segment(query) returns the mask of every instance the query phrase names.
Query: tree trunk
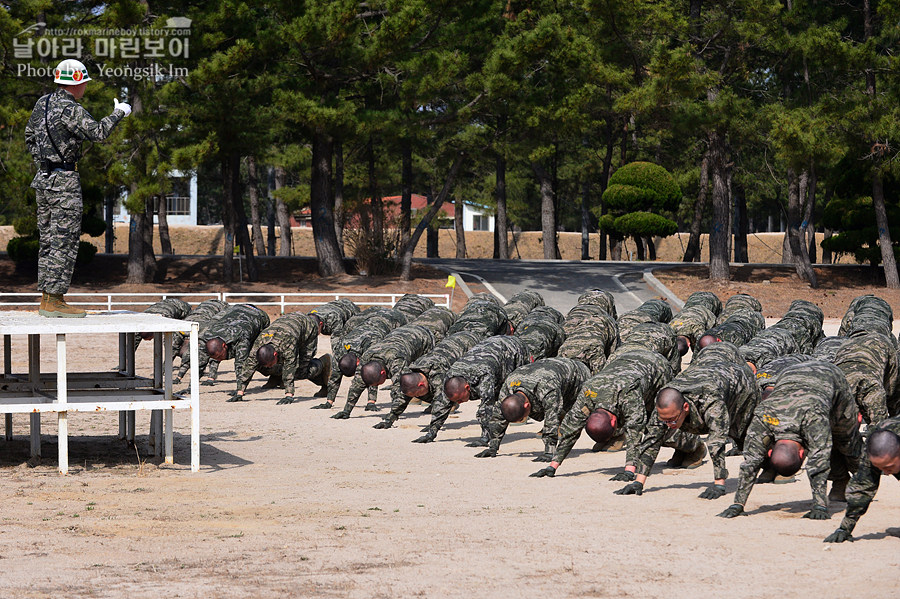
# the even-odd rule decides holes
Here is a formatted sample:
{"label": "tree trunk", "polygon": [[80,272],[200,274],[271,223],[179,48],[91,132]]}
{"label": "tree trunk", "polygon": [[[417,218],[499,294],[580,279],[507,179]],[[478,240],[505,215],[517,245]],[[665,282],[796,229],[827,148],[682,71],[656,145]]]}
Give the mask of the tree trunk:
{"label": "tree trunk", "polygon": [[346,272],[335,232],[333,216],[331,209],[331,169],[333,150],[331,138],[323,132],[315,131],[312,140],[312,163],[310,204],[314,239],[318,261],[318,269],[321,276],[330,276]]}
{"label": "tree trunk", "polygon": [[343,205],[344,183],[344,162],[342,141],[338,139],[334,141],[334,158],[335,162],[334,177],[334,205],[333,209],[334,227],[340,253],[343,258],[345,256],[344,237],[344,210]]}
{"label": "tree trunk", "polygon": [[556,243],[556,229],[554,209],[554,191],[552,187],[551,178],[549,174],[542,165],[534,162],[532,168],[540,184],[541,202],[541,212],[542,238],[544,254],[544,258],[549,260],[556,259],[558,253]]}
{"label": "tree trunk", "polygon": [[266,256],[265,241],[263,237],[261,225],[261,217],[259,207],[259,184],[257,166],[256,160],[254,156],[247,157],[248,173],[248,189],[251,212],[252,240],[258,256]]}
{"label": "tree trunk", "polygon": [[506,165],[506,159],[502,156],[497,155],[495,166],[496,192],[496,200],[497,208],[495,221],[496,243],[496,250],[495,254],[498,259],[509,259],[507,216]]}
{"label": "tree trunk", "polygon": [[232,283],[234,279],[233,275],[234,235],[234,220],[233,205],[231,197],[232,189],[231,163],[228,157],[223,157],[221,161],[221,179],[223,188],[222,211],[222,216],[224,231],[223,268],[223,277],[226,283]]}
{"label": "tree trunk", "polygon": [[711,280],[718,281],[730,281],[730,268],[728,252],[728,228],[730,206],[727,190],[726,155],[724,133],[716,130],[709,133],[709,147],[712,190],[713,216],[709,242],[710,247],[709,274]]}
{"label": "tree trunk", "polygon": [[823,237],[822,260],[823,264],[833,264],[833,258],[831,250],[825,247],[824,241],[830,239],[833,235],[833,230],[829,228],[825,228]]}
{"label": "tree trunk", "polygon": [[161,255],[171,255],[174,253],[172,248],[167,220],[167,199],[164,195],[157,196],[158,202],[157,213],[158,231],[160,242]]}
{"label": "tree trunk", "polygon": [[816,250],[815,237],[814,214],[816,202],[817,180],[817,172],[813,163],[810,167],[806,198],[803,207],[802,219],[800,231],[800,241],[804,245],[808,259],[811,265],[816,262]]}
{"label": "tree trunk", "polygon": [[615,144],[615,140],[612,119],[608,119],[607,132],[607,146],[600,178],[599,203],[600,208],[598,221],[599,233],[600,237],[598,259],[602,261],[607,259],[607,244],[608,236],[599,223],[605,213],[605,208],[603,198],[610,177],[611,165]]}
{"label": "tree trunk", "polygon": [[410,240],[402,256],[401,265],[401,280],[406,281],[411,280],[411,269],[412,257],[416,246],[422,234],[430,224],[449,194],[452,185],[466,156],[465,152],[459,152],[454,162],[449,171],[443,187],[439,194],[412,234]]}
{"label": "tree trunk", "polygon": [[[426,256],[429,258],[439,258],[439,246],[438,229],[435,227],[433,221],[427,225],[426,246]],[[426,201],[426,205],[430,207],[434,202],[434,197],[432,192],[429,192]]]}
{"label": "tree trunk", "polygon": [[463,202],[458,199],[454,199],[454,203],[455,209],[454,226],[456,238],[456,258],[466,258],[466,243],[464,225],[464,209]]}
{"label": "tree trunk", "polygon": [[252,243],[248,230],[248,224],[241,191],[240,168],[241,156],[236,153],[229,156],[231,178],[229,183],[231,190],[230,195],[234,217],[235,241],[239,246],[241,255],[243,255],[245,262],[245,269],[247,280],[251,282],[258,282],[258,272]]}
{"label": "tree trunk", "polygon": [[655,261],[657,258],[655,243],[652,237],[647,237],[646,241],[648,253],[648,257],[650,261]]}
{"label": "tree trunk", "polygon": [[745,263],[749,262],[748,251],[748,241],[749,225],[747,215],[747,205],[745,191],[742,184],[738,183],[734,185],[735,225],[736,232],[734,242],[734,262]]}
{"label": "tree trunk", "polygon": [[637,235],[632,236],[632,237],[636,247],[636,259],[639,261],[645,261],[645,251],[644,242],[642,238]]}
{"label": "tree trunk", "polygon": [[690,228],[689,240],[683,256],[683,262],[690,262],[699,261],[701,252],[700,248],[701,226],[703,217],[707,210],[708,199],[709,171],[709,159],[710,153],[708,149],[703,155],[701,162],[700,178],[697,198],[694,205],[694,213]]}
{"label": "tree trunk", "polygon": [[610,250],[610,261],[622,261],[623,239],[612,236],[609,236]]}
{"label": "tree trunk", "polygon": [[590,184],[586,178],[582,183],[581,227],[582,231],[581,256],[581,260],[590,260],[589,244],[590,222]]}
{"label": "tree trunk", "polygon": [[[145,277],[143,252],[144,248],[143,238],[144,222],[146,219],[146,211],[131,213],[128,242],[129,247],[126,284],[138,284],[147,282]],[[136,184],[132,184],[132,191],[136,190]]]}
{"label": "tree trunk", "polygon": [[876,223],[878,230],[878,235],[887,289],[900,289],[900,278],[898,278],[898,270],[888,224],[883,188],[883,180],[880,172],[877,168],[873,171],[872,188],[873,201],[876,217]]}
{"label": "tree trunk", "polygon": [[370,136],[367,146],[368,180],[371,214],[372,219],[371,236],[373,246],[379,254],[384,254],[384,213],[382,200],[378,186],[375,160],[374,141]]}
{"label": "tree trunk", "polygon": [[267,256],[276,256],[276,203],[271,192],[275,189],[276,182],[275,169],[269,166],[267,174]]}
{"label": "tree trunk", "polygon": [[789,168],[789,181],[794,178],[794,183],[790,185],[788,208],[788,229],[787,233],[791,258],[798,276],[803,280],[807,281],[812,288],[817,288],[817,280],[801,237],[801,193],[808,188],[808,175],[805,171],[799,178],[793,176],[793,171]]}
{"label": "tree trunk", "polygon": [[[282,198],[276,196],[275,204],[278,223],[281,233],[281,241],[278,254],[280,256],[292,256],[292,235],[290,217],[287,207]],[[275,169],[275,190],[277,191],[285,186],[286,178],[286,173],[283,167],[277,166]]]}
{"label": "tree trunk", "polygon": [[400,214],[400,244],[399,253],[402,254],[403,250],[408,243],[410,238],[411,216],[411,201],[413,181],[413,161],[411,141],[407,138],[402,141],[401,154],[402,152],[401,160],[402,164],[401,169],[401,191]]}
{"label": "tree trunk", "polygon": [[105,239],[105,252],[110,254],[114,252],[115,233],[114,218],[114,211],[117,201],[117,197],[115,193],[108,193],[105,199],[105,220],[106,224]]}

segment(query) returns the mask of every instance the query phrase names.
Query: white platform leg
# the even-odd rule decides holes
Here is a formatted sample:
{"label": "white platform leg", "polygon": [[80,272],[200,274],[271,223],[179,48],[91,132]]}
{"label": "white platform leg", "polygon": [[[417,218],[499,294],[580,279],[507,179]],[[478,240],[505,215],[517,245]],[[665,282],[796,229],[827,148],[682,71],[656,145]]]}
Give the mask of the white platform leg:
{"label": "white platform leg", "polygon": [[[165,396],[167,401],[172,399],[172,384],[173,374],[172,370],[173,356],[173,333],[165,333],[163,340],[164,353],[163,360],[163,384]],[[170,464],[174,464],[174,449],[173,424],[174,410],[168,409],[164,411],[165,431],[164,430],[165,441],[165,463]]]}
{"label": "white platform leg", "polygon": [[[36,334],[28,334],[29,381],[32,389],[40,388],[40,335]],[[41,414],[36,412],[30,414],[30,441],[31,457],[36,458],[41,458]]]}
{"label": "white platform leg", "polygon": [[68,446],[67,439],[68,433],[67,410],[65,409],[67,405],[67,382],[66,377],[67,367],[66,344],[66,338],[65,334],[57,334],[57,400],[60,411],[58,413],[58,444],[59,452],[58,467],[60,474],[68,474]]}
{"label": "white platform leg", "polygon": [[195,322],[191,324],[190,340],[191,362],[193,366],[191,369],[190,389],[191,405],[191,468],[193,472],[199,471],[200,461],[200,441],[199,436],[200,432],[199,399],[199,360],[197,350],[199,342],[198,335],[199,324]]}

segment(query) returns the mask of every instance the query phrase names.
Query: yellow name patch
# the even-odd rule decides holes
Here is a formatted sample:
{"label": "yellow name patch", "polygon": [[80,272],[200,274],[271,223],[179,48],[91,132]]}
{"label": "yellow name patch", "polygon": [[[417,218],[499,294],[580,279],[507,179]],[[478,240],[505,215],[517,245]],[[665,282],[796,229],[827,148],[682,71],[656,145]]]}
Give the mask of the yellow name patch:
{"label": "yellow name patch", "polygon": [[780,420],[778,418],[771,416],[767,415],[763,415],[762,420],[766,423],[772,426],[776,426],[780,424]]}
{"label": "yellow name patch", "polygon": [[584,393],[585,397],[594,398],[598,397],[597,396],[597,392],[587,389]]}

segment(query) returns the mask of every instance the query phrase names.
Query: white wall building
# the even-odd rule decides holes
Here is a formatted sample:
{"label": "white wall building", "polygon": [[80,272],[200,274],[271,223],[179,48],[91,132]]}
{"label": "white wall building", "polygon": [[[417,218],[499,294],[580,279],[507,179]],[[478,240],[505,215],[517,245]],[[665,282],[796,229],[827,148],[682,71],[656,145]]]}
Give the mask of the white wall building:
{"label": "white wall building", "polygon": [[[173,171],[169,174],[172,181],[171,191],[166,195],[167,209],[167,221],[169,225],[197,225],[197,177],[195,172],[185,174],[180,171]],[[131,221],[124,204],[128,196],[127,190],[121,198],[116,208],[113,218],[114,222],[126,223]],[[154,214],[154,224],[158,219]]]}

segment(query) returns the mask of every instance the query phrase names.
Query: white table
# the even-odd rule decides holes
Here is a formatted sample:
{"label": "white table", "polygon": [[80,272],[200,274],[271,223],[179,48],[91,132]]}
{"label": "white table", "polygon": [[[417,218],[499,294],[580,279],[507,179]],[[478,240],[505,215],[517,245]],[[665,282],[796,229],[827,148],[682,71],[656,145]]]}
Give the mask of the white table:
{"label": "white table", "polygon": [[[158,315],[123,311],[90,313],[84,318],[44,318],[34,312],[0,311],[0,333],[4,340],[4,373],[0,383],[0,413],[6,414],[6,437],[11,438],[12,413],[31,413],[32,455],[40,455],[40,413],[57,413],[58,420],[59,472],[68,473],[68,412],[118,411],[120,415],[120,435],[134,439],[134,410],[151,410],[151,437],[159,455],[160,438],[164,436],[165,463],[173,463],[173,410],[191,409],[191,470],[197,472],[199,467],[199,376],[197,367],[191,369],[189,394],[173,394],[172,387],[172,334],[190,328],[191,364],[198,364],[198,323],[166,318]],[[68,373],[67,368],[66,335],[116,333],[119,337],[119,372]],[[154,366],[152,379],[135,376],[134,347],[135,334],[151,331],[154,335]],[[28,375],[16,375],[11,372],[11,335],[28,335]],[[57,369],[56,375],[40,373],[40,334],[56,335]]]}

